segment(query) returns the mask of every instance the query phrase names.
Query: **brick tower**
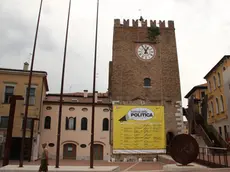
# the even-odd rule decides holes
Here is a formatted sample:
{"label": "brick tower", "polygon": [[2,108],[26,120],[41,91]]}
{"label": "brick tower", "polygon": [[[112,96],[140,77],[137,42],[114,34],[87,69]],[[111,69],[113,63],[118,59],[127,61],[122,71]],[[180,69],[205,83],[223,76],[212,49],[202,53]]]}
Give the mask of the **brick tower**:
{"label": "brick tower", "polygon": [[[124,20],[122,25],[119,19],[115,19],[114,22],[113,49],[113,53],[112,60],[109,64],[109,91],[112,101],[118,102],[120,104],[145,105],[160,105],[164,106],[165,112],[166,135],[168,133],[176,135],[181,133],[183,123],[181,103],[181,98],[180,81],[175,34],[174,21],[168,21],[168,26],[165,25],[165,21],[159,21],[159,26],[157,26],[156,21],[149,21],[149,27],[146,21],[132,20],[132,27],[129,20]],[[158,36],[158,43],[151,42],[148,36],[148,28],[151,26],[159,27],[160,32],[160,36]]]}

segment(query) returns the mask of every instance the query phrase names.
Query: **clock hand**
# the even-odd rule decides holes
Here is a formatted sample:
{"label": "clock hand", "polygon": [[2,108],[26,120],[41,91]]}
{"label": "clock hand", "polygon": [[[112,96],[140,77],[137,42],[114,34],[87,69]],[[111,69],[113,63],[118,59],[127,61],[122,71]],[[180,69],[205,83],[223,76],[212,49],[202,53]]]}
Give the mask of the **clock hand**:
{"label": "clock hand", "polygon": [[143,44],[142,46],[145,51],[145,48]]}

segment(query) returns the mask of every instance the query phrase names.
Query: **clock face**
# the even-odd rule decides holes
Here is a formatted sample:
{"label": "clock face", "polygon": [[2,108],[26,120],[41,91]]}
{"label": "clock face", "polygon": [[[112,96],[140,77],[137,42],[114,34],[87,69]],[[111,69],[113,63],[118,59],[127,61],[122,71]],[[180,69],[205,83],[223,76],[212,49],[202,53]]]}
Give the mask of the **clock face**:
{"label": "clock face", "polygon": [[143,60],[150,60],[154,58],[156,54],[156,51],[154,47],[148,44],[142,44],[138,45],[136,49],[136,53],[139,58]]}

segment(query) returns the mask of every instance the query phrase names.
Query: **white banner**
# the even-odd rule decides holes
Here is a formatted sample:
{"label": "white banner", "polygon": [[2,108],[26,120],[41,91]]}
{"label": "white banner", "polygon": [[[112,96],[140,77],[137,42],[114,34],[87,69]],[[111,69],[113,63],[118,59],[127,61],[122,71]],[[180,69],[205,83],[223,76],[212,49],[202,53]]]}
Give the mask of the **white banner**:
{"label": "white banner", "polygon": [[157,149],[153,150],[113,150],[113,154],[145,154],[152,153],[150,154],[155,153],[166,153],[166,150],[164,149]]}

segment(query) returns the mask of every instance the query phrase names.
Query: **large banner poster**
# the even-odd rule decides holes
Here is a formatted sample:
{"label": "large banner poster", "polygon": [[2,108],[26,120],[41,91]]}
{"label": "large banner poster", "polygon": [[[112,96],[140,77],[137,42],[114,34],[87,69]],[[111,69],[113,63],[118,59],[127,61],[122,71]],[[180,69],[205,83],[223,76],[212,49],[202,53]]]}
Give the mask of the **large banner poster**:
{"label": "large banner poster", "polygon": [[124,154],[128,153],[132,154],[160,153],[165,153],[166,151],[165,129],[164,112],[164,106],[134,106],[118,105],[114,105],[113,108],[113,154]]}

